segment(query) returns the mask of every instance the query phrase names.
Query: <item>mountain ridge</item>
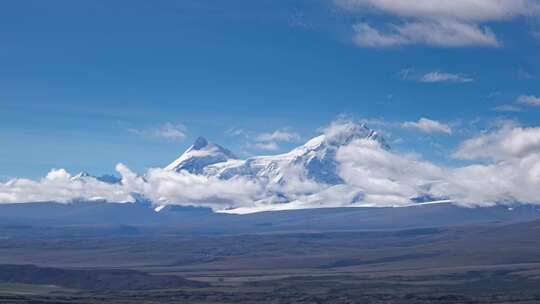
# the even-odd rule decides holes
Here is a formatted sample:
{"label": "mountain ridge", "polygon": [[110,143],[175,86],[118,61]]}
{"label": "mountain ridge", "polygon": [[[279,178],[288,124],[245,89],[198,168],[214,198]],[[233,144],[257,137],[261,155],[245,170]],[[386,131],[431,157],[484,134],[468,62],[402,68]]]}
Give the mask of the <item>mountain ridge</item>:
{"label": "mountain ridge", "polygon": [[[335,185],[344,183],[338,172],[340,166],[336,160],[336,153],[339,148],[347,145],[357,139],[364,139],[376,141],[382,148],[389,150],[389,146],[379,133],[369,128],[364,124],[345,124],[334,130],[315,137],[309,140],[304,144],[288,152],[280,154],[267,156],[254,156],[241,161],[233,153],[219,145],[208,141],[201,136],[178,158],[166,167],[165,170],[179,172],[183,170],[191,173],[217,177],[221,179],[231,179],[239,176],[262,179],[271,184],[282,184],[287,182],[285,170],[295,167],[305,170],[305,178],[310,179],[316,182],[331,185]],[[193,151],[202,151],[201,153]]]}

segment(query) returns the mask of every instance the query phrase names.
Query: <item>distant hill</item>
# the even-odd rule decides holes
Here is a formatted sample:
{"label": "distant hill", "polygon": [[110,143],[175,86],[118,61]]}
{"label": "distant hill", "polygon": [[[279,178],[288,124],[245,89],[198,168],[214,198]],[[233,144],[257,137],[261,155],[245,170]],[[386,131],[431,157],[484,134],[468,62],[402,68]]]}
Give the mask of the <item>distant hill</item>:
{"label": "distant hill", "polygon": [[464,208],[449,203],[418,205],[398,208],[332,208],[295,210],[264,212],[242,215],[215,213],[209,208],[169,206],[155,210],[150,205],[142,203],[126,203],[122,204],[90,202],[80,202],[71,204],[45,203],[11,204],[0,205],[0,226],[64,227],[85,226],[167,227],[179,232],[204,234],[229,233],[316,231],[363,230],[393,230],[417,228],[501,224],[515,223],[540,219],[540,207],[525,205],[510,208],[499,206],[483,208]]}

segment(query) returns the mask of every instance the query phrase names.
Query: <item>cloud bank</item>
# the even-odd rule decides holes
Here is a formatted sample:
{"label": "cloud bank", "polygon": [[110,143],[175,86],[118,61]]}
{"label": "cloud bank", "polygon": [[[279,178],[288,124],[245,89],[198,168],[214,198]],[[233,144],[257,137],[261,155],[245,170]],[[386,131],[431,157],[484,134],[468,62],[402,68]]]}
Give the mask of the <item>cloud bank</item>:
{"label": "cloud bank", "polygon": [[452,155],[457,158],[468,160],[489,159],[497,161],[521,159],[534,154],[540,152],[540,127],[525,128],[512,126],[508,123],[498,130],[467,140],[461,144],[457,151]]}
{"label": "cloud bank", "polygon": [[28,179],[22,178],[11,179],[5,183],[0,183],[0,203],[42,202],[69,202],[77,200],[85,200],[117,202],[128,202],[133,201],[133,198],[123,185],[111,184],[105,183],[93,178],[77,179],[72,177],[68,172],[63,169],[53,169],[43,178],[36,181]]}
{"label": "cloud bank", "polygon": [[[331,185],[317,182],[309,178],[304,168],[293,163],[281,171],[280,182],[239,176],[229,179],[191,174],[187,172],[174,172],[159,168],[150,169],[141,177],[121,163],[115,167],[122,178],[121,183],[110,184],[89,176],[73,176],[64,170],[53,170],[41,180],[18,178],[0,184],[0,203],[46,202],[50,201],[67,203],[80,200],[94,200],[121,203],[134,202],[137,194],[147,198],[157,205],[173,204],[209,207],[217,211],[244,213],[257,211],[323,207],[400,206],[410,205],[416,198],[423,197],[451,201],[468,206],[490,206],[495,204],[540,203],[540,127],[522,127],[508,124],[464,141],[453,153],[453,157],[474,163],[459,167],[440,166],[425,160],[416,155],[400,153],[384,147],[381,142],[371,138],[357,139],[339,147],[335,152],[337,169],[343,183]],[[329,141],[342,140],[341,136],[354,127],[354,123],[341,120],[324,129],[323,133]]]}

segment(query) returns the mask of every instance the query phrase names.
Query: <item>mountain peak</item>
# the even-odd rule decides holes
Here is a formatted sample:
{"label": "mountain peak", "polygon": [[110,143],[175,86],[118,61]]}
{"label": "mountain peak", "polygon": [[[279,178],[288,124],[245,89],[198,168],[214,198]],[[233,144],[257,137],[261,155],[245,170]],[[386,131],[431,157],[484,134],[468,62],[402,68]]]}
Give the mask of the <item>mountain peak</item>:
{"label": "mountain peak", "polygon": [[236,156],[229,150],[211,142],[203,137],[198,137],[192,145],[177,159],[165,168],[167,170],[179,172],[184,170],[191,173],[200,174],[206,166],[226,161],[230,159],[236,159]]}
{"label": "mountain peak", "polygon": [[71,177],[71,180],[79,180],[89,177],[94,177],[91,175],[86,171],[82,171],[77,174]]}
{"label": "mountain peak", "polygon": [[348,121],[348,122],[337,123],[330,126],[326,129],[324,134],[325,140],[329,145],[338,146],[347,145],[351,142],[356,139],[369,139],[374,140],[378,142],[385,148],[389,148],[383,138],[375,131],[371,129],[364,123],[357,123]]}
{"label": "mountain peak", "polygon": [[192,150],[200,150],[209,145],[209,143],[207,139],[201,136],[199,136],[195,141],[191,147]]}

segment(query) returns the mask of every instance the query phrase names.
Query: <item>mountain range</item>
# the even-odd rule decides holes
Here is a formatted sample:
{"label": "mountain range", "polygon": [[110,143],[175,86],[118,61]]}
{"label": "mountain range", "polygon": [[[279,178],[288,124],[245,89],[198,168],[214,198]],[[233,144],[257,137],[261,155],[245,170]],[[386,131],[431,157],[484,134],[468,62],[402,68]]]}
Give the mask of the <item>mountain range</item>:
{"label": "mountain range", "polygon": [[[203,137],[198,137],[192,145],[174,161],[163,169],[167,172],[172,172],[215,179],[226,182],[239,180],[259,187],[262,194],[253,199],[254,206],[263,206],[260,210],[268,210],[293,209],[292,205],[297,203],[300,196],[305,200],[300,208],[317,207],[328,201],[328,197],[339,197],[339,202],[334,206],[347,205],[362,202],[363,194],[359,189],[351,187],[344,181],[340,174],[340,168],[341,164],[337,157],[338,150],[350,144],[356,140],[365,140],[374,142],[383,149],[389,151],[390,147],[381,135],[364,124],[348,123],[335,128],[309,140],[304,144],[282,154],[265,156],[256,156],[245,159],[241,159],[228,149],[209,141]],[[122,184],[121,179],[108,175],[97,177],[92,176],[86,172],[82,172],[72,177],[72,180],[96,179],[100,181],[112,184]],[[430,201],[441,201],[437,198],[425,196],[425,197],[411,197],[411,203]],[[179,203],[185,205],[194,202],[160,202],[154,201],[157,210],[161,210],[165,205]],[[255,208],[243,210],[237,207],[234,212],[250,212],[259,210]],[[202,203],[198,200],[195,205]]]}
{"label": "mountain range", "polygon": [[[318,207],[316,198],[321,201],[329,197],[321,194],[332,190],[338,197],[347,186],[340,175],[340,163],[337,157],[338,150],[356,140],[371,140],[388,152],[391,148],[378,133],[361,124],[351,124],[333,132],[326,132],[287,153],[270,156],[259,156],[241,159],[229,150],[200,136],[183,154],[162,170],[227,181],[241,178],[263,184],[271,194],[271,201],[266,203],[275,207],[273,212],[262,212],[250,215],[215,213],[209,208],[155,203],[139,193],[132,193],[136,203],[118,204],[81,200],[68,204],[42,202],[19,204],[0,204],[0,219],[4,225],[62,226],[85,225],[173,226],[179,229],[202,232],[221,232],[300,230],[315,230],[323,224],[325,230],[370,229],[397,229],[523,221],[540,218],[539,207],[522,205],[512,207],[500,206],[481,208],[466,208],[457,206],[443,199],[427,195],[411,197],[409,207],[397,208],[390,207],[378,208],[334,208],[312,209]],[[304,190],[308,203],[297,210],[286,210],[295,208],[279,208],[288,204],[294,199],[279,190],[289,187],[295,189],[300,181],[326,186],[324,191]],[[94,177],[85,171],[70,178],[75,181],[97,180],[110,184],[122,185],[122,179],[109,175]],[[350,196],[350,192],[343,191],[343,197],[351,202],[362,201],[362,196]]]}
{"label": "mountain range", "polygon": [[339,174],[339,164],[336,158],[336,153],[339,148],[350,144],[353,140],[360,139],[374,140],[386,149],[391,149],[383,138],[375,131],[371,130],[364,124],[351,124],[345,126],[340,130],[331,134],[323,134],[311,139],[304,144],[287,153],[270,156],[257,156],[242,160],[238,158],[229,150],[211,142],[200,136],[191,147],[165,168],[177,172],[186,171],[193,174],[202,174],[208,176],[214,176],[224,179],[229,179],[239,176],[261,179],[270,183],[279,184],[287,183],[287,175],[286,171],[294,167],[301,168],[306,177],[316,182],[331,185],[343,184],[343,181]]}
{"label": "mountain range", "polygon": [[[361,203],[363,198],[362,192],[347,185],[340,174],[340,163],[337,157],[338,150],[350,144],[356,140],[366,140],[373,141],[383,149],[390,150],[389,146],[381,135],[364,124],[349,123],[341,125],[314,138],[286,153],[266,156],[256,156],[245,159],[238,158],[229,150],[202,137],[197,138],[194,144],[169,165],[164,170],[179,173],[183,172],[227,181],[241,179],[262,186],[266,195],[253,201],[255,206],[264,206],[259,210],[273,210],[316,207],[323,204],[330,197],[340,196],[339,202],[335,206]],[[232,212],[251,212],[259,209],[253,208],[237,208]],[[302,202],[297,201],[299,197],[303,198]]]}

